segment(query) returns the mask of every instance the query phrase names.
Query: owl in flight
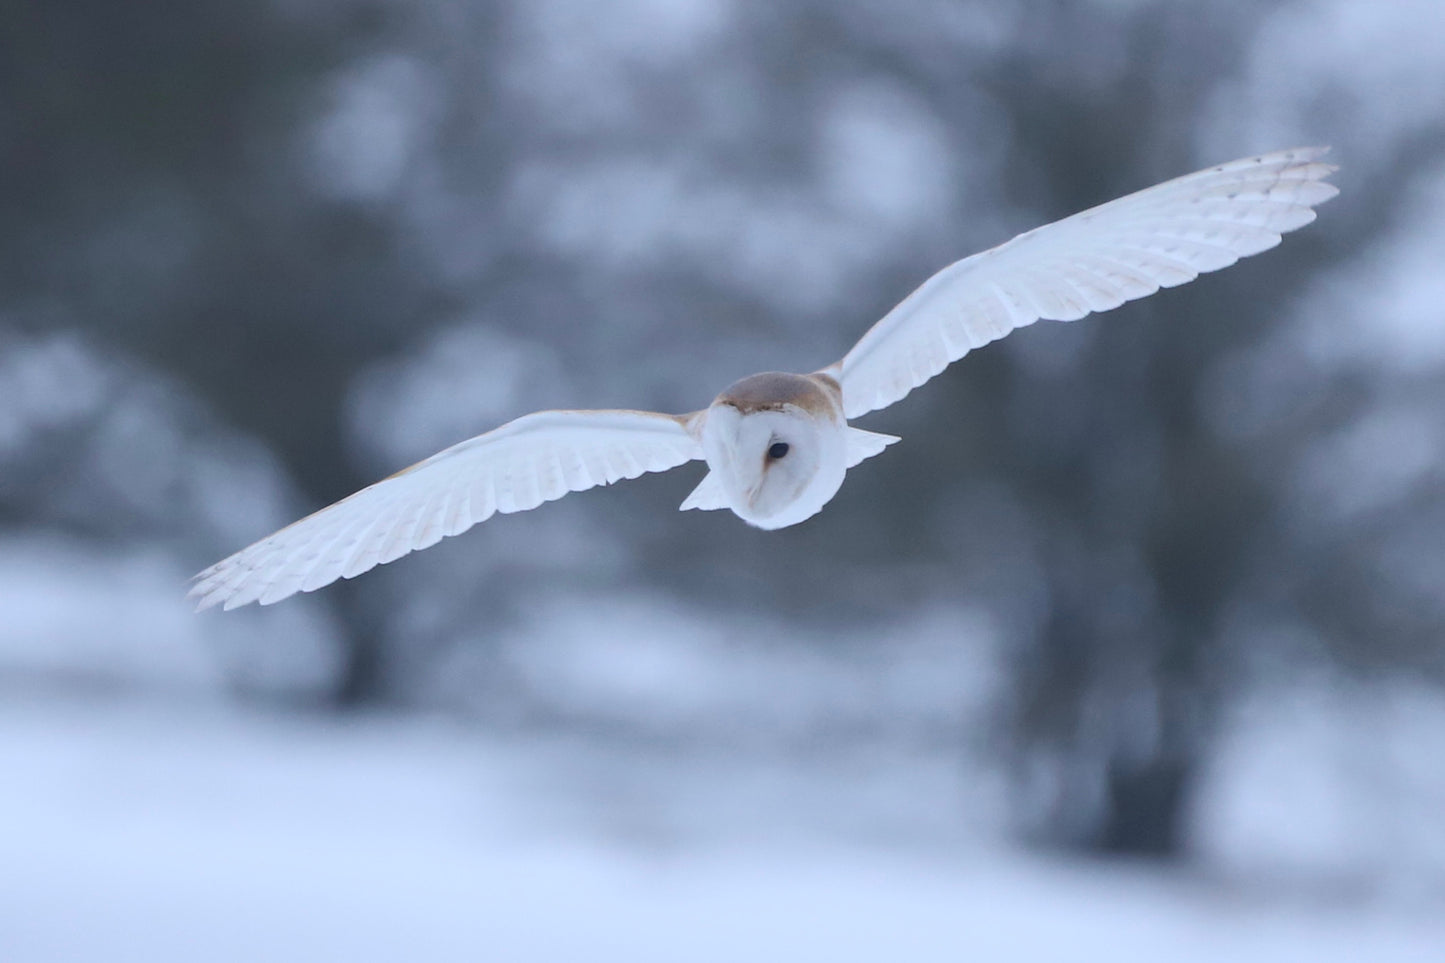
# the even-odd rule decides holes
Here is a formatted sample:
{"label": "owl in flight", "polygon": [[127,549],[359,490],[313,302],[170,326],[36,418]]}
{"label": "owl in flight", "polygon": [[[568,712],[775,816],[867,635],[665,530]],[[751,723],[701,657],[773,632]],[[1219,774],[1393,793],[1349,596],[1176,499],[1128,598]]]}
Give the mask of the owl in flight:
{"label": "owl in flight", "polygon": [[1243,159],[1180,177],[1041,227],[942,269],[874,325],[841,360],[809,374],[765,372],[727,386],[705,410],[679,415],[627,410],[555,410],[533,413],[452,446],[299,521],[200,572],[189,594],[201,608],[274,603],[299,591],[312,591],[457,534],[497,513],[521,512],[578,491],[703,459],[710,469],[680,509],[729,509],[752,526],[773,530],[797,524],[819,512],[839,490],[846,471],[900,439],[850,426],[849,421],[892,404],[966,354],[1038,319],[1069,321],[1181,284],[1277,245],[1282,235],[1314,220],[1314,207],[1338,193],[1324,178],[1337,168],[1319,161],[1326,148],[1305,148]]}

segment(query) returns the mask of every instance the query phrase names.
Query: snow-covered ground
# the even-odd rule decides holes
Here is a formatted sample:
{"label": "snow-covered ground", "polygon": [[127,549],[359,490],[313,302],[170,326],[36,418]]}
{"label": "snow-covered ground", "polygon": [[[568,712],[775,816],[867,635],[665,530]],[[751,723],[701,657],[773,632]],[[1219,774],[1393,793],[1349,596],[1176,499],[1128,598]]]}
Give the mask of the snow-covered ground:
{"label": "snow-covered ground", "polygon": [[[833,773],[694,760],[640,775],[637,756],[569,738],[501,738],[451,723],[380,717],[337,718],[125,700],[17,699],[13,690],[0,704],[0,954],[3,961],[572,960],[682,961],[875,960],[1441,960],[1445,955],[1445,916],[1425,905],[1338,892],[1309,895],[1148,869],[1046,861],[955,834],[866,841],[860,832],[879,783],[924,796],[947,782],[916,761],[835,766]],[[918,800],[915,826],[954,802]],[[652,812],[634,825],[606,817],[609,792],[616,812]],[[896,798],[874,808],[897,812]]]}

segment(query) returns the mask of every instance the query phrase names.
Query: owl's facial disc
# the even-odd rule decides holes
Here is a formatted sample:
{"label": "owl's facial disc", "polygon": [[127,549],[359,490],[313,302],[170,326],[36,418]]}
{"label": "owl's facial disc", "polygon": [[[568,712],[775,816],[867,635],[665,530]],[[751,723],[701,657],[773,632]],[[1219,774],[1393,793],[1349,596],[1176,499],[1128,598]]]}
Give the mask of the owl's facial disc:
{"label": "owl's facial disc", "polygon": [[809,517],[831,498],[841,483],[843,473],[841,427],[833,421],[787,404],[771,410],[744,413],[729,404],[718,404],[710,411],[703,444],[709,465],[718,475],[733,512],[757,527],[781,528]]}
{"label": "owl's facial disc", "polygon": [[703,452],[734,513],[757,527],[773,529],[795,524],[817,512],[839,490],[845,469],[844,420],[836,381],[818,376],[766,372],[740,380],[721,393],[709,409],[702,433]]}
{"label": "owl's facial disc", "polygon": [[745,493],[747,505],[754,516],[761,519],[772,518],[797,500],[818,472],[820,448],[818,420],[807,413],[785,405],[781,410],[741,414],[736,427],[737,447],[736,473]]}

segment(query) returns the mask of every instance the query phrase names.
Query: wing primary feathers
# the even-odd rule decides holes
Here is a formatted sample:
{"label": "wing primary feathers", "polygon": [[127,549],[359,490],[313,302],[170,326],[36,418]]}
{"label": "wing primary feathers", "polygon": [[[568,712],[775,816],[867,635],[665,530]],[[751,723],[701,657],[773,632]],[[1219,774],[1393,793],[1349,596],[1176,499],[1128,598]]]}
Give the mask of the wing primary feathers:
{"label": "wing primary feathers", "polygon": [[1313,207],[1337,195],[1338,189],[1322,180],[1337,169],[1319,160],[1328,149],[1315,147],[1258,155],[1195,172],[1028,231],[1001,245],[949,265],[928,280],[864,334],[843,359],[824,370],[834,374],[842,385],[845,415],[851,419],[896,401],[969,351],[1040,319],[1072,320],[1191,280],[1278,245],[1281,235],[1313,221]]}
{"label": "wing primary feathers", "polygon": [[[218,605],[228,609],[255,601],[264,605],[347,578],[458,533],[498,512],[527,510],[567,493],[650,471],[663,471],[703,456],[687,424],[693,417],[624,410],[595,411],[545,411],[526,416],[440,452],[259,541],[197,574],[188,594],[201,610]],[[611,459],[616,461],[620,472],[613,476],[605,467]]]}

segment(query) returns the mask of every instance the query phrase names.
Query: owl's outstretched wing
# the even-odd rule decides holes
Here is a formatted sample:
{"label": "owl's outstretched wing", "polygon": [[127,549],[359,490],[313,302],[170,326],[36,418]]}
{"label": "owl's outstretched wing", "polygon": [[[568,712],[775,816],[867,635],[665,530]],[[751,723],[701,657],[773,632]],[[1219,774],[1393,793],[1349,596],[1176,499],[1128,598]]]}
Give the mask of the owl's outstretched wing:
{"label": "owl's outstretched wing", "polygon": [[189,594],[201,610],[219,604],[228,609],[254,601],[270,604],[300,591],[312,591],[343,577],[348,578],[459,533],[497,513],[521,512],[568,494],[650,472],[664,471],[702,457],[700,446],[687,427],[688,417],[635,411],[600,410],[535,412],[447,449],[283,529],[199,573]]}
{"label": "owl's outstretched wing", "polygon": [[941,270],[873,326],[841,361],[824,370],[841,383],[846,417],[851,419],[893,403],[972,350],[1040,319],[1073,320],[1185,282],[1277,245],[1282,235],[1314,220],[1314,207],[1339,193],[1322,179],[1337,168],[1318,161],[1329,149],[1318,147],[1283,151],[1236,161],[1174,179],[1025,233],[1001,245],[959,261]]}

